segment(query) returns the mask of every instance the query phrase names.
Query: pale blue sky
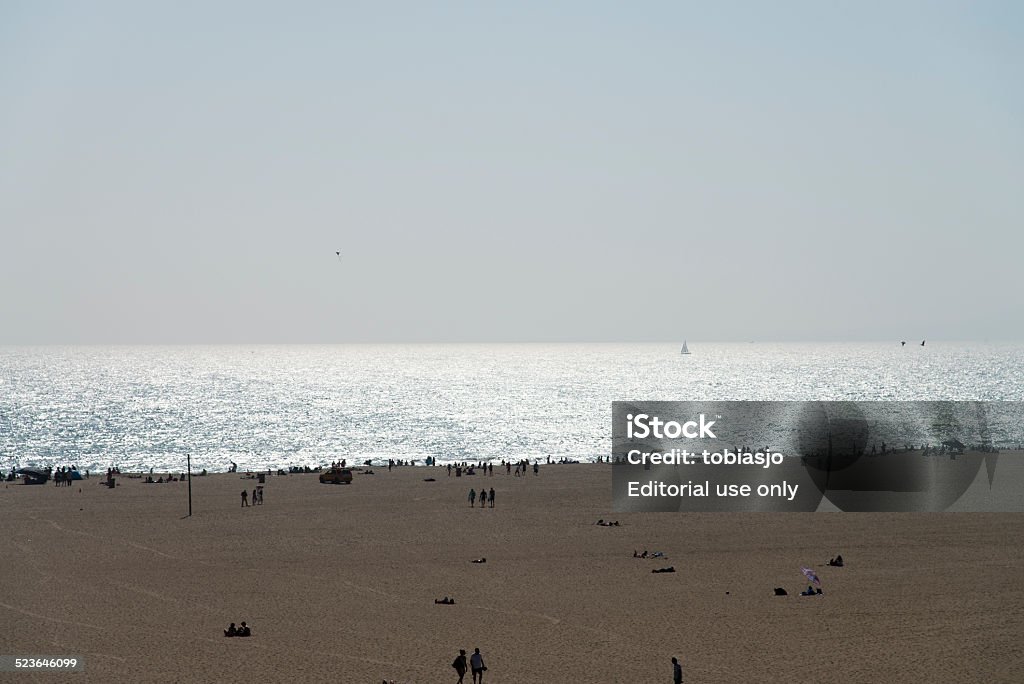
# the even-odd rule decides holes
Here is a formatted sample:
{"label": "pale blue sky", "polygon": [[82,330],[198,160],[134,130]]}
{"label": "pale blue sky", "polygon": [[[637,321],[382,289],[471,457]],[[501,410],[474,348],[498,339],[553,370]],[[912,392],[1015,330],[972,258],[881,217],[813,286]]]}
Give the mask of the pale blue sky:
{"label": "pale blue sky", "polygon": [[0,2],[0,343],[703,340],[1024,339],[1021,268],[1024,260],[1024,4],[1008,2],[918,3],[264,3]]}

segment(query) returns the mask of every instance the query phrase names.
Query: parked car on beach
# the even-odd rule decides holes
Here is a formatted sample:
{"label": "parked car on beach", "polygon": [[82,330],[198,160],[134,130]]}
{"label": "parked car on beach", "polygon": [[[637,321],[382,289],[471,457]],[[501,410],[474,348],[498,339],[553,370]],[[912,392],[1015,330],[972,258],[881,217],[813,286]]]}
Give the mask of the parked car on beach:
{"label": "parked car on beach", "polygon": [[341,484],[350,484],[353,479],[353,475],[350,469],[337,467],[333,467],[320,474],[319,479],[320,483]]}

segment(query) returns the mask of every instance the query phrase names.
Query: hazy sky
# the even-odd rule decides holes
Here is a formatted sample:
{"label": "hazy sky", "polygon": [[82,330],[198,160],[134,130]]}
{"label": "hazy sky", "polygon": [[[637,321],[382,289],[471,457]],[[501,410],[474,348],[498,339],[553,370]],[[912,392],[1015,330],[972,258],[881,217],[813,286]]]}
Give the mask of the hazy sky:
{"label": "hazy sky", "polygon": [[0,2],[0,343],[150,343],[214,342],[1024,339],[1024,4],[1017,2],[682,3],[566,2],[444,3]]}

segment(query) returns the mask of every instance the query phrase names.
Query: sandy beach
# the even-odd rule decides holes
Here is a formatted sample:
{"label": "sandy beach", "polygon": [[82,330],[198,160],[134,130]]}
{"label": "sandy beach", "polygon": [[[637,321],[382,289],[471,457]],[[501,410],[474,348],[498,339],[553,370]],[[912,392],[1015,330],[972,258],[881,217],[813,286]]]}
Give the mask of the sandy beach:
{"label": "sandy beach", "polygon": [[[519,479],[495,467],[494,476],[449,477],[443,468],[377,468],[374,475],[357,474],[350,486],[321,485],[314,474],[269,477],[263,506],[241,507],[240,491],[256,484],[233,473],[193,478],[193,516],[187,519],[186,483],[149,484],[122,476],[111,490],[94,477],[69,487],[0,485],[0,509],[5,531],[0,563],[0,655],[75,655],[86,659],[85,673],[0,673],[2,681],[245,682],[446,683],[458,679],[450,664],[460,649],[480,648],[487,664],[487,684],[549,682],[671,682],[671,656],[682,659],[687,682],[919,682],[1018,681],[1024,668],[1023,516],[1015,514],[675,514],[613,513],[609,465],[550,465]],[[496,489],[495,509],[469,508],[467,491],[484,486]],[[825,596],[804,599],[801,564],[819,572]],[[250,639],[224,639],[221,630],[245,619],[254,631]],[[666,560],[633,559],[634,549],[666,553]],[[842,552],[847,567],[830,568],[825,561]],[[453,607],[433,603],[445,595],[457,599]],[[618,527],[596,526],[597,519],[619,520]],[[651,574],[652,569],[672,565],[677,573]],[[773,596],[775,586],[787,588],[789,597]]]}

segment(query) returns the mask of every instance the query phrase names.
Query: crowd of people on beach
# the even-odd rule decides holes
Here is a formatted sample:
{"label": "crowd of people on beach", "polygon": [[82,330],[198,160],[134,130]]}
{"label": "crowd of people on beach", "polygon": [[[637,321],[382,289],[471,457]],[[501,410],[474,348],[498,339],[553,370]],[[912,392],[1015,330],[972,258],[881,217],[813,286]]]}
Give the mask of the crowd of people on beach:
{"label": "crowd of people on beach", "polygon": [[[494,476],[494,463],[481,461],[476,463],[464,462],[447,463],[446,468],[448,476],[462,477],[476,475],[478,471],[487,476]],[[535,476],[539,476],[540,460],[535,458],[531,466],[529,459],[523,459],[518,461],[502,460],[499,466],[506,469],[506,474],[518,477],[526,475],[531,468]],[[552,462],[548,456],[548,463]]]}
{"label": "crowd of people on beach", "polygon": [[144,480],[144,483],[150,484],[155,483],[159,483],[182,482],[186,480],[186,476],[185,473],[181,473],[176,477],[170,473],[166,477],[162,476],[158,476],[157,479],[153,479],[152,471]]}

